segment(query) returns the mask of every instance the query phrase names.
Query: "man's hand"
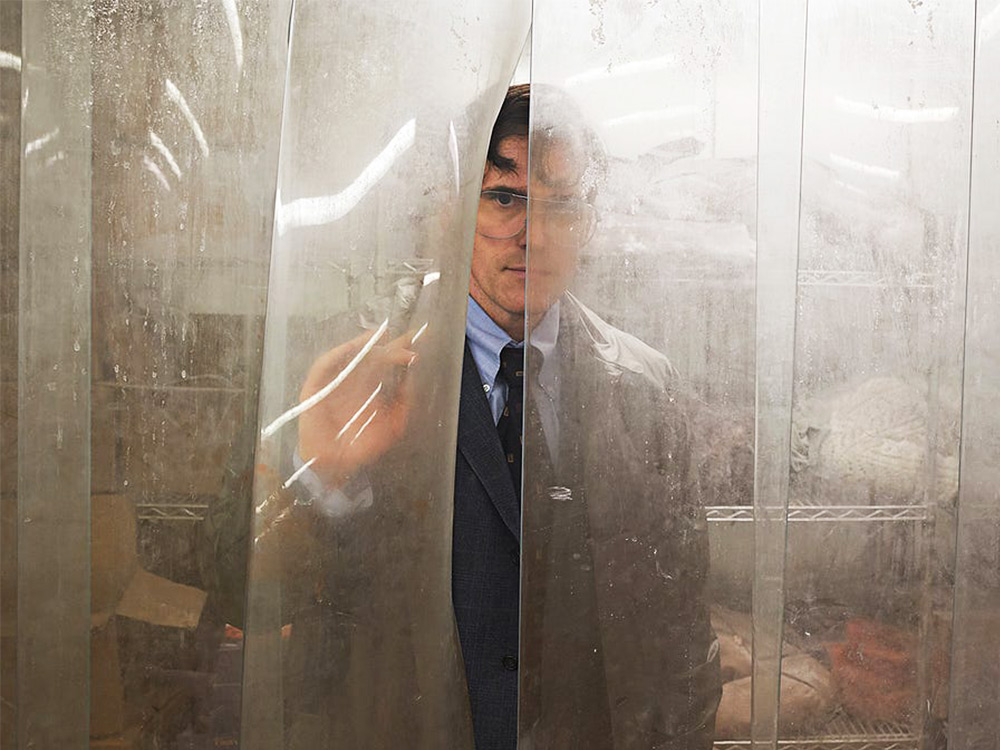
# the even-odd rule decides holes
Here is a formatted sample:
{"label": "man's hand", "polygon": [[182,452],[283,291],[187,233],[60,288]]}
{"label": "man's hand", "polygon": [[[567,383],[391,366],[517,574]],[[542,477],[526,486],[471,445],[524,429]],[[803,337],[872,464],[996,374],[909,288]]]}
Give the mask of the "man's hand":
{"label": "man's hand", "polygon": [[411,367],[418,357],[412,349],[412,335],[405,335],[385,345],[377,343],[365,355],[354,362],[373,334],[366,333],[321,355],[312,365],[300,393],[300,403],[313,397],[342,375],[353,364],[353,368],[332,391],[299,417],[299,455],[328,487],[342,487],[362,468],[375,462],[400,440],[404,432],[413,403]]}

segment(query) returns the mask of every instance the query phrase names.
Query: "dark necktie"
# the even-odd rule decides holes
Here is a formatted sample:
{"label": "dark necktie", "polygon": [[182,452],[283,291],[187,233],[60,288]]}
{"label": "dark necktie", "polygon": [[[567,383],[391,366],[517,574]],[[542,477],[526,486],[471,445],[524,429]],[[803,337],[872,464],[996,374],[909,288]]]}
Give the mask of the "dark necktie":
{"label": "dark necktie", "polygon": [[498,375],[507,385],[507,398],[505,406],[497,425],[497,429],[519,503],[521,496],[522,435],[524,393],[524,349],[508,345],[500,352],[500,369]]}

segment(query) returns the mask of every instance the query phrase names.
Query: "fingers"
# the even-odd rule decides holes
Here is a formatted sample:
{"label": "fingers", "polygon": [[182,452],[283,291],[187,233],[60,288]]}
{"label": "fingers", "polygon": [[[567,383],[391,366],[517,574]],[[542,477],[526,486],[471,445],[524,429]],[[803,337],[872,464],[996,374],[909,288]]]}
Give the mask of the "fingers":
{"label": "fingers", "polygon": [[[302,399],[319,390],[338,376],[349,363],[354,360],[375,334],[367,331],[345,343],[332,348],[318,357],[311,366],[301,390]],[[384,338],[384,331],[377,333],[379,339]]]}
{"label": "fingers", "polygon": [[330,350],[315,361],[300,394],[301,403],[316,401],[302,415],[299,424],[299,445],[302,459],[317,458],[315,469],[322,473],[343,473],[374,461],[402,437],[413,402],[412,370],[418,359],[416,341],[422,328],[406,333],[386,343],[379,342],[368,333]]}
{"label": "fingers", "polygon": [[[341,373],[344,369],[372,339],[372,333],[367,331],[353,339],[329,350],[316,359],[310,368],[300,394],[301,398],[305,398],[324,387]],[[414,343],[423,329],[415,329],[400,336],[385,345],[380,345],[378,340],[365,357],[357,363],[358,374],[370,374],[372,370],[387,366],[409,367],[415,363],[418,355]],[[379,339],[384,338],[384,333],[379,335]],[[380,375],[387,375],[383,370]]]}

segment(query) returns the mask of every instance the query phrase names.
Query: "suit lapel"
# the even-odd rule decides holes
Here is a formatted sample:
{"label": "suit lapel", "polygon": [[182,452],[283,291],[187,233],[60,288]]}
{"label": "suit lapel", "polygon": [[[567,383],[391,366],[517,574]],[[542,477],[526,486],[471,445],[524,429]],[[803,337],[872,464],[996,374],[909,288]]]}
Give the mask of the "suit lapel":
{"label": "suit lapel", "polygon": [[508,529],[520,540],[520,509],[487,399],[483,391],[480,375],[467,345],[466,344],[463,368],[458,431],[458,443],[460,450],[486,491]]}

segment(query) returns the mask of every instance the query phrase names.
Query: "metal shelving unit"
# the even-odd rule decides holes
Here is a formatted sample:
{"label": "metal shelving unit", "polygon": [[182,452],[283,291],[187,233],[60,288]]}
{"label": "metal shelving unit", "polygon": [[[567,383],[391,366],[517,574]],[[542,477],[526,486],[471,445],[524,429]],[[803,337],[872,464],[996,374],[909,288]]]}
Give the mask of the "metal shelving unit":
{"label": "metal shelving unit", "polygon": [[138,503],[136,507],[138,520],[151,521],[171,521],[194,522],[204,520],[209,507],[208,503]]}
{"label": "metal shelving unit", "polygon": [[[840,710],[819,733],[811,736],[778,738],[778,747],[790,750],[918,750],[921,745],[920,736],[906,726],[885,722],[863,722],[852,717]],[[788,523],[844,523],[929,522],[933,518],[927,506],[918,504],[902,505],[825,505],[797,497],[788,506],[787,517]],[[706,508],[707,520],[714,523],[746,523],[754,521],[754,508],[750,506],[711,506]],[[750,739],[716,740],[714,750],[745,750],[753,746]]]}
{"label": "metal shelving unit", "polygon": [[830,286],[854,288],[870,288],[883,289],[897,287],[912,289],[938,289],[939,281],[934,274],[926,272],[916,272],[894,277],[886,274],[872,271],[833,270],[821,269],[799,269],[797,276],[798,286]]}
{"label": "metal shelving unit", "polygon": [[[778,739],[778,746],[792,750],[917,750],[920,738],[906,727],[884,722],[863,722],[852,718],[841,713],[835,716],[824,729],[823,733],[816,736]],[[715,750],[743,750],[753,745],[749,739],[717,740],[714,744]]]}
{"label": "metal shelving unit", "polygon": [[[925,522],[929,517],[926,507],[915,505],[852,506],[835,506],[815,504],[795,504],[788,507],[788,522],[852,522],[856,523],[885,522]],[[142,503],[137,505],[139,519],[158,521],[198,521],[204,518],[208,505],[204,503]],[[707,521],[715,523],[747,523],[754,521],[754,510],[752,506],[708,506],[706,510]]]}
{"label": "metal shelving unit", "polygon": [[[813,504],[798,501],[788,506],[788,522],[893,522],[898,521],[921,522],[928,520],[929,516],[926,506],[913,505],[848,506]],[[710,506],[706,508],[706,519],[711,522],[753,522],[755,509],[751,506]]]}

